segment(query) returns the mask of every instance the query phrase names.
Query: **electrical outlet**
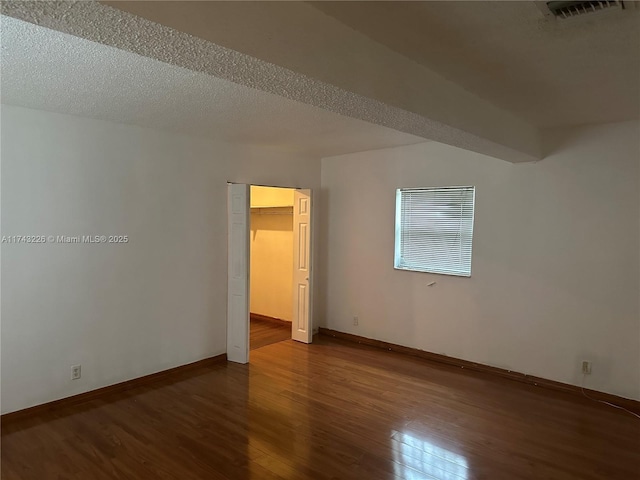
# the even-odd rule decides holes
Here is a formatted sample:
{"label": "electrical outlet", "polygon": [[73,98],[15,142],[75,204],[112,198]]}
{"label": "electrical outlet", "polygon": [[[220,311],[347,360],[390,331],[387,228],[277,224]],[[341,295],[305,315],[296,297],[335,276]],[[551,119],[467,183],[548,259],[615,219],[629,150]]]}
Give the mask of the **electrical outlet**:
{"label": "electrical outlet", "polygon": [[358,326],[359,324],[359,320],[357,316],[354,316],[353,319],[353,324],[354,326]]}
{"label": "electrical outlet", "polygon": [[75,365],[71,367],[71,378],[72,380],[76,380],[81,378],[81,365]]}
{"label": "electrical outlet", "polygon": [[582,373],[585,374],[591,374],[592,372],[592,362],[586,360],[582,362]]}

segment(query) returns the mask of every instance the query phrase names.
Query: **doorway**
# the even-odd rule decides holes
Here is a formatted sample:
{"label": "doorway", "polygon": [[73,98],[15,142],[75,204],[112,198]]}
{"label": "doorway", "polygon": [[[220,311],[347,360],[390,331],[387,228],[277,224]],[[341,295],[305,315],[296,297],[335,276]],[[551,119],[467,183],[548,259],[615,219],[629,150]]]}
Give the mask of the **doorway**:
{"label": "doorway", "polygon": [[293,210],[295,189],[257,186],[251,185],[250,190],[250,312],[250,351],[281,341],[291,339],[293,314]]}
{"label": "doorway", "polygon": [[251,186],[244,184],[228,184],[228,263],[227,356],[230,361],[245,363],[249,361],[251,325],[254,324],[254,346],[264,345],[289,338],[305,343],[312,343],[312,330],[311,261],[312,257],[311,230],[311,190],[276,187]]}

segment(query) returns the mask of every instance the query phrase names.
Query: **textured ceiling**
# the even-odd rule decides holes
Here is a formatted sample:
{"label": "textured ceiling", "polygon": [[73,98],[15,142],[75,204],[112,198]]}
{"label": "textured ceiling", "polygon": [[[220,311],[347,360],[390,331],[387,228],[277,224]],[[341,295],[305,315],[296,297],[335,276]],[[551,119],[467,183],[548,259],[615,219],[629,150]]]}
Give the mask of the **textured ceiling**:
{"label": "textured ceiling", "polygon": [[518,117],[471,93],[429,69],[397,53],[303,2],[163,2],[116,2],[114,8],[92,1],[4,1],[1,12],[5,15],[126,51],[294,100],[349,117],[514,162],[530,161],[542,158],[538,130]]}
{"label": "textured ceiling", "polygon": [[179,67],[8,17],[1,16],[2,38],[2,103],[114,121],[233,142],[274,146],[319,156],[324,156],[422,142],[422,138],[330,112],[292,100]]}
{"label": "textured ceiling", "polygon": [[3,31],[3,101],[234,141],[285,146],[325,155],[416,141],[427,138],[512,161],[525,161],[540,158],[538,128],[637,119],[640,105],[640,5],[627,1],[627,10],[610,10],[563,21],[543,16],[539,2],[322,2],[310,4],[299,2],[113,2],[114,9],[93,1],[10,2],[4,2],[2,13],[75,36],[44,38],[26,30],[15,34]]}
{"label": "textured ceiling", "polygon": [[640,107],[640,2],[626,1],[626,10],[612,9],[565,20],[544,16],[536,1],[347,2],[313,2],[314,7],[375,40],[432,69],[471,92],[539,127],[549,127],[628,120],[638,118]]}

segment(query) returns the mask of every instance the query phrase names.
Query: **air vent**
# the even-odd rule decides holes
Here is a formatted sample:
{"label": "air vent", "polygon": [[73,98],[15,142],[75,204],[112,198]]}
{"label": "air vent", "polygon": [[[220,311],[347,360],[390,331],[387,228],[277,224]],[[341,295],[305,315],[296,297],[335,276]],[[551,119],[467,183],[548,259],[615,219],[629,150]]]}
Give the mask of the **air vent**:
{"label": "air vent", "polygon": [[591,13],[610,8],[616,8],[625,9],[624,4],[622,0],[596,0],[594,1],[552,1],[546,2],[546,4],[552,14],[557,17],[566,18]]}

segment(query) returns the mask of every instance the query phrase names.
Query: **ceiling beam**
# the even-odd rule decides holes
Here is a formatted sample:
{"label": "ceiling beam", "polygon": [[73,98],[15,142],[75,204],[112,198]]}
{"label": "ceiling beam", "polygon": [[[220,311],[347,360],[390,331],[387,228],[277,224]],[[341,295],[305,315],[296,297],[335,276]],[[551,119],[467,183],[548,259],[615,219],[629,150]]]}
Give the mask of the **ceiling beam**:
{"label": "ceiling beam", "polygon": [[541,158],[538,130],[523,120],[474,95],[430,70],[374,41],[305,3],[299,2],[105,2],[12,2],[3,2],[3,14],[185,68],[214,76],[351,117],[512,162],[533,161]]}

